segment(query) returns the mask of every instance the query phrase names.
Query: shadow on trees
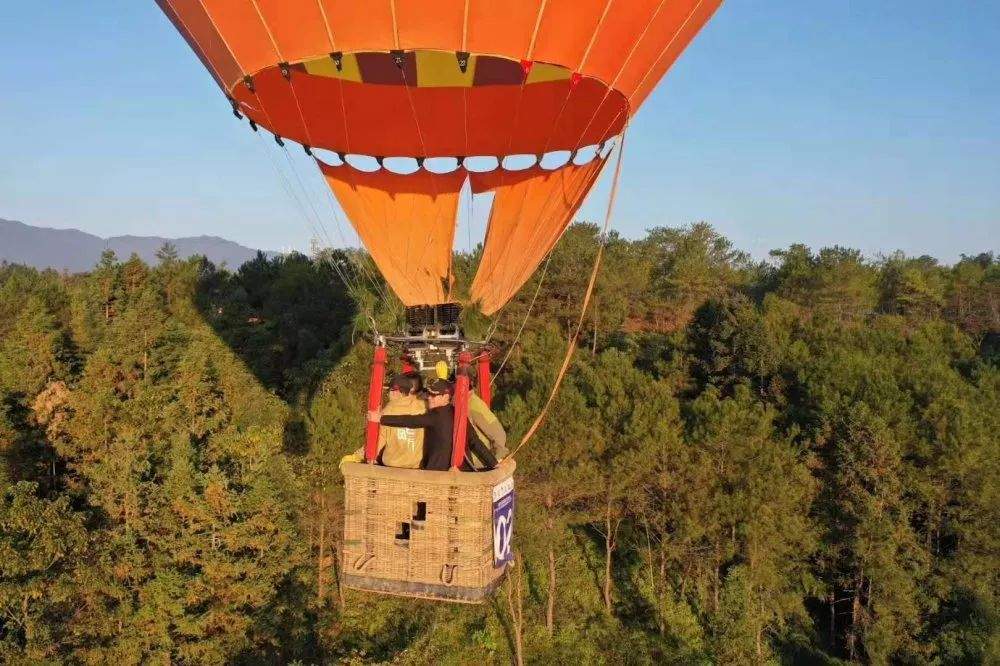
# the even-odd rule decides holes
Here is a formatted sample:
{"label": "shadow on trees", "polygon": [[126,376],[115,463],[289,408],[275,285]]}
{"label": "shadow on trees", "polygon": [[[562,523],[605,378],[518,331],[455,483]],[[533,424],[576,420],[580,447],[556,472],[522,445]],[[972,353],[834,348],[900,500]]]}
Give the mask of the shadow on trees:
{"label": "shadow on trees", "polygon": [[29,422],[28,409],[23,406],[25,395],[18,393],[13,393],[6,395],[0,395],[0,452],[0,462],[3,466],[0,470],[0,482],[14,482],[27,479],[43,479],[47,478],[43,457],[44,446],[39,443],[45,433],[38,433],[36,428]]}
{"label": "shadow on trees", "polygon": [[236,272],[207,271],[199,282],[196,304],[204,319],[242,360],[264,386],[287,401],[292,402],[317,379],[309,364],[322,355],[332,353],[338,358],[328,359],[334,363],[347,349],[340,343],[355,314],[355,304],[347,287],[330,264],[314,261],[298,252],[273,258],[259,252],[256,257],[244,264]]}
{"label": "shadow on trees", "polygon": [[[328,261],[314,261],[299,252],[270,258],[261,252],[234,272],[215,270],[204,271],[198,284],[195,302],[201,315],[217,334],[246,365],[263,386],[292,406],[307,406],[327,373],[350,348],[345,336],[354,321],[357,308],[351,292],[342,277],[347,258],[335,252]],[[293,415],[285,429],[285,448],[290,452],[305,452],[306,430],[300,416]]]}
{"label": "shadow on trees", "polygon": [[[636,550],[628,548],[616,548],[612,553],[611,581],[614,592],[612,613],[624,626],[654,635],[657,631],[654,620],[654,609],[642,592],[640,579],[644,574],[640,553]],[[577,546],[580,550],[595,589],[600,590],[604,588],[605,565],[605,536],[600,527],[594,523],[577,524],[570,528]],[[633,535],[620,534],[619,538],[627,541],[635,539]]]}

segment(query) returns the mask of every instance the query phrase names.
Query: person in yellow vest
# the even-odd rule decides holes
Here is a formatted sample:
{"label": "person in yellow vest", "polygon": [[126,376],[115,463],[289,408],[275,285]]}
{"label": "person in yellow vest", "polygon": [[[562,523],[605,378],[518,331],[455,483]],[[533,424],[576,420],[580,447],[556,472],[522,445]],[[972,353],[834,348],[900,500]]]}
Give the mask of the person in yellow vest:
{"label": "person in yellow vest", "polygon": [[[376,459],[380,464],[391,467],[420,469],[424,448],[424,431],[419,428],[393,427],[384,425],[379,428],[378,449]],[[419,373],[405,373],[396,375],[390,382],[388,400],[381,413],[385,415],[420,415],[426,413],[426,405],[420,396],[422,382]],[[364,462],[364,448],[343,457],[341,462]]]}
{"label": "person in yellow vest", "polygon": [[[486,446],[493,454],[498,462],[510,455],[506,445],[507,435],[500,421],[478,394],[475,390],[470,390],[468,404],[468,419],[479,437]],[[439,361],[434,368],[438,378],[447,379],[449,374],[449,368],[445,362]],[[487,464],[470,451],[469,456],[473,469],[480,470],[490,468]]]}

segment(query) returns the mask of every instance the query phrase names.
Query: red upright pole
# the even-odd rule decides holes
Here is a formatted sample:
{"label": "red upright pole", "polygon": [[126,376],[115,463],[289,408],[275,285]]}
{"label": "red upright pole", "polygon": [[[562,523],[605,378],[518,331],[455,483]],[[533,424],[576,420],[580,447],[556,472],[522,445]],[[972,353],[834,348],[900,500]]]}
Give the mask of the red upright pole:
{"label": "red upright pole", "polygon": [[488,353],[483,352],[479,358],[478,369],[478,390],[479,396],[488,407],[491,407],[492,394],[490,357]]}
{"label": "red upright pole", "polygon": [[452,469],[460,468],[465,457],[468,414],[469,382],[469,369],[472,357],[470,352],[464,351],[459,354],[456,376],[455,393],[453,399],[454,411]]}
{"label": "red upright pole", "polygon": [[[382,402],[382,390],[385,377],[385,370],[387,355],[387,349],[383,346],[377,346],[375,350],[371,373],[368,403],[368,411],[375,411],[380,410]],[[374,463],[376,457],[379,431],[379,423],[368,420],[366,424],[365,453],[365,462]]]}

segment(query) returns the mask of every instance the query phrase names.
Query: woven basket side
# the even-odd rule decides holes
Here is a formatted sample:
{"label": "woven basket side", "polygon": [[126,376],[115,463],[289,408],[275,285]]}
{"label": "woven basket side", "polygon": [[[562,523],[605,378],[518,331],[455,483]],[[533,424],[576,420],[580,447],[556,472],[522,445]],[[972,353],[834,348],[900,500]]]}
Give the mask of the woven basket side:
{"label": "woven basket side", "polygon": [[[508,478],[513,470],[512,466],[504,473],[487,475],[432,473],[422,476],[411,470],[378,469],[376,474],[365,468],[358,475],[345,468],[345,513],[344,564],[346,573],[358,580],[385,580],[385,584],[371,583],[370,590],[407,594],[406,590],[423,589],[417,596],[424,596],[432,589],[492,589],[505,570],[493,566],[492,490],[498,479]],[[485,483],[473,484],[477,477]],[[350,468],[372,466],[344,466]]]}

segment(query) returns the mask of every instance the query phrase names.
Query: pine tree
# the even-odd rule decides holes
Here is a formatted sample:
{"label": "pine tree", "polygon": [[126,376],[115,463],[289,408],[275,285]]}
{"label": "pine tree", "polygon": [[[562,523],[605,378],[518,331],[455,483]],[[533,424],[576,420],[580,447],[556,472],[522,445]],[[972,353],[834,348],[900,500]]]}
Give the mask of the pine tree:
{"label": "pine tree", "polygon": [[59,661],[61,646],[72,640],[69,620],[78,610],[80,577],[88,555],[88,540],[82,516],[72,510],[66,497],[50,501],[37,497],[37,485],[22,481],[14,485],[0,486],[0,661],[7,663],[42,663]]}
{"label": "pine tree", "polygon": [[43,301],[36,297],[29,297],[14,321],[13,325],[0,343],[0,390],[20,395],[24,401],[31,400],[41,392],[50,382],[68,377],[72,360],[70,350],[65,337]]}

